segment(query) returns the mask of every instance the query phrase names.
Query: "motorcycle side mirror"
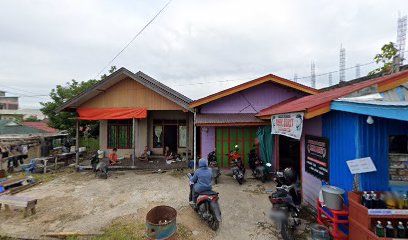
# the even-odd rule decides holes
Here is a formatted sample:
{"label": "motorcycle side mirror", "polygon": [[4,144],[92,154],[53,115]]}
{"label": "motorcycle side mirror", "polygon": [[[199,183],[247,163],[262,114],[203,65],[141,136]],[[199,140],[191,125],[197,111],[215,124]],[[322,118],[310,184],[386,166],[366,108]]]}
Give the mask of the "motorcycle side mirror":
{"label": "motorcycle side mirror", "polygon": [[270,163],[266,163],[267,168],[268,167],[271,167],[273,165]]}

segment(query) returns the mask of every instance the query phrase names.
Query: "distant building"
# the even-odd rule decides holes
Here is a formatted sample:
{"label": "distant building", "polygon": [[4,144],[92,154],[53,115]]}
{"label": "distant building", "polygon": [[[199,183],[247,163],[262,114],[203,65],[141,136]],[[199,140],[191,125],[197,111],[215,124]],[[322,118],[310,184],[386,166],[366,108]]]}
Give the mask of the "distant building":
{"label": "distant building", "polygon": [[6,92],[0,90],[0,120],[22,121],[30,117],[35,117],[39,120],[43,120],[45,117],[43,113],[38,109],[19,109],[19,97],[14,97],[6,96]]}
{"label": "distant building", "polygon": [[0,91],[0,110],[17,110],[19,106],[18,102],[19,98],[17,97],[12,97],[6,96],[6,92],[4,91]]}

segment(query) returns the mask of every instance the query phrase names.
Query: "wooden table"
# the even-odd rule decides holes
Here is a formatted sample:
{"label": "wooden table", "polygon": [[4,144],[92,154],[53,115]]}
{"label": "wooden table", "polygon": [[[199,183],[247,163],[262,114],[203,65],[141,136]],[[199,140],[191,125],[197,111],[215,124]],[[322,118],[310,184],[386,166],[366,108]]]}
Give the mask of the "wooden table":
{"label": "wooden table", "polygon": [[41,158],[36,158],[37,163],[39,160],[40,162],[43,161],[44,163],[43,165],[44,171],[42,172],[46,173],[47,171],[47,164],[49,160],[53,159],[53,157],[39,157]]}
{"label": "wooden table", "polygon": [[69,153],[65,153],[59,154],[55,156],[55,164],[54,169],[57,170],[58,160],[65,159],[67,159],[76,155],[76,153],[75,152],[71,152]]}
{"label": "wooden table", "polygon": [[33,216],[36,212],[35,208],[38,200],[30,197],[16,196],[15,196],[4,195],[0,196],[0,210],[3,203],[6,211],[10,211],[9,206],[22,207],[24,208],[24,217],[28,217],[28,211],[32,211],[31,212]]}

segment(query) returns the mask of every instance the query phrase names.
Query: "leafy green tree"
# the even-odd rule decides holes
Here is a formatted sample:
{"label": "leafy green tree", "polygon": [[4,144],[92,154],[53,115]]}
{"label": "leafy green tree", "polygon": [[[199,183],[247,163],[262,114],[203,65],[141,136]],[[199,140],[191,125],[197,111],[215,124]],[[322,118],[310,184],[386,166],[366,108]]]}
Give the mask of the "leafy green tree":
{"label": "leafy green tree", "polygon": [[23,122],[37,122],[42,121],[36,117],[38,116],[32,115],[28,116],[27,118],[23,119]]}
{"label": "leafy green tree", "polygon": [[391,73],[392,69],[393,59],[398,53],[398,49],[395,46],[393,42],[389,42],[389,43],[384,45],[381,49],[381,53],[377,54],[374,58],[374,60],[377,64],[381,64],[382,66],[368,73],[368,75],[371,75],[380,73],[387,74]]}
{"label": "leafy green tree", "polygon": [[[95,79],[91,79],[87,81],[83,81],[79,82],[74,79],[64,85],[57,85],[56,88],[51,90],[50,96],[51,100],[47,102],[41,102],[42,107],[41,110],[43,114],[47,116],[49,120],[49,126],[60,130],[67,130],[71,135],[75,135],[76,113],[72,112],[56,112],[56,109],[63,105],[66,102],[72,99],[79,94],[87,90],[99,82],[100,80]],[[97,137],[99,130],[99,121],[81,121],[81,125],[89,125],[90,129],[90,136]],[[116,69],[116,67],[112,66],[108,73],[113,73]],[[101,80],[108,76],[105,74],[101,76]]]}

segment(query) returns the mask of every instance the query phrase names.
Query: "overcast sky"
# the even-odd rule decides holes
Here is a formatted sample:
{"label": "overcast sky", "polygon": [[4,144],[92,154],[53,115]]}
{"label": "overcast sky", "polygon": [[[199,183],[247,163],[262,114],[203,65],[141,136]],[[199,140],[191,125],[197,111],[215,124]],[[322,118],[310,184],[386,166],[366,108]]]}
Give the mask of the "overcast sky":
{"label": "overcast sky", "polygon": [[[346,48],[346,68],[369,62],[385,42],[396,41],[397,13],[407,14],[408,0],[392,1],[368,0],[333,1],[329,0],[298,1],[182,0],[173,0],[167,8],[130,46],[113,64],[135,72],[140,70],[193,99],[199,98],[226,88],[271,73],[291,80],[296,72],[299,77],[310,76],[310,64],[314,60],[317,74],[338,70],[340,43]],[[86,80],[94,77],[168,1],[166,0],[124,1],[81,0],[15,1],[0,0],[0,88],[8,91],[10,95],[27,96],[47,95],[57,84],[63,84],[71,79]],[[20,102],[21,108],[38,108],[45,97],[21,97]],[[317,77],[317,87],[328,85],[328,75]],[[355,68],[347,71],[347,79],[355,78]],[[375,66],[370,65],[361,68],[362,75]],[[298,80],[303,84],[310,85],[310,77]],[[333,80],[338,82],[338,73],[333,73]]]}

